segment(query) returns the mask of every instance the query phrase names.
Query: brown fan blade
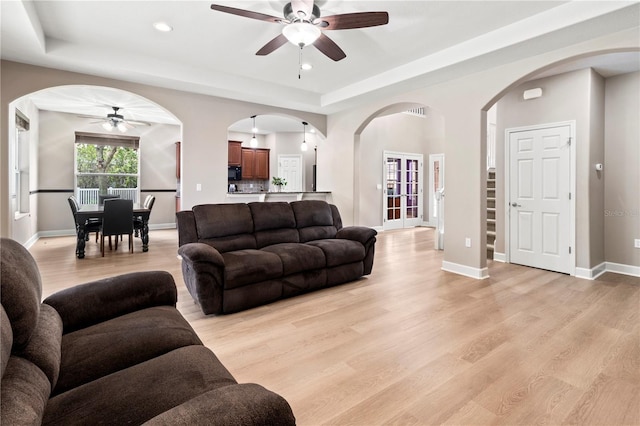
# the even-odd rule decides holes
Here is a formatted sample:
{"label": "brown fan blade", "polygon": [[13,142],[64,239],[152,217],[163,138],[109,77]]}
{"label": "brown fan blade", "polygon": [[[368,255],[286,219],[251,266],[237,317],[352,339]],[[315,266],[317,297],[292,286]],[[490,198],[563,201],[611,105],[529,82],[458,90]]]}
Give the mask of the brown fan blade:
{"label": "brown fan blade", "polygon": [[315,41],[313,45],[324,54],[331,59],[335,61],[339,61],[345,58],[347,56],[342,49],[332,40],[324,34],[321,34],[319,38]]}
{"label": "brown fan blade", "polygon": [[270,41],[257,52],[256,51],[256,55],[262,56],[267,55],[271,53],[283,45],[287,43],[287,39],[282,33],[276,37]]}
{"label": "brown fan blade", "polygon": [[314,4],[314,0],[291,0],[292,9],[295,15],[299,18],[305,20],[309,20],[312,14]]}
{"label": "brown fan blade", "polygon": [[221,5],[212,4],[210,9],[218,11],[235,15],[268,22],[279,23],[283,21],[283,19],[278,17],[273,16],[256,12],[249,11]]}
{"label": "brown fan blade", "polygon": [[320,23],[319,25],[322,29],[333,30],[354,29],[385,25],[389,22],[388,12],[359,12],[357,13],[350,13],[330,16],[319,18]]}

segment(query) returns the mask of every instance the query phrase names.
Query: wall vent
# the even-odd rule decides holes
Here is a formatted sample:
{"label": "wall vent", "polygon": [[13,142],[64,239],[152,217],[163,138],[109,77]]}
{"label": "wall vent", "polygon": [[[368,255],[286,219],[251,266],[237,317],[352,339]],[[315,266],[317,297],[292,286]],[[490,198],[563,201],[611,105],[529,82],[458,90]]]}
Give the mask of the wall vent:
{"label": "wall vent", "polygon": [[404,111],[404,113],[410,115],[425,118],[426,114],[425,107],[416,107],[418,108],[413,108],[406,111]]}

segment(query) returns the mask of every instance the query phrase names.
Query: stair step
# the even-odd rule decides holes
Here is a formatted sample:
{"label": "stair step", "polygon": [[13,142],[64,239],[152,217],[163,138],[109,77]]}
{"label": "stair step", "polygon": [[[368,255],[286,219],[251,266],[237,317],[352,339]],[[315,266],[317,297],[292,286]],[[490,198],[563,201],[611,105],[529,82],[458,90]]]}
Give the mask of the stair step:
{"label": "stair step", "polygon": [[496,208],[494,207],[487,207],[487,211],[494,212],[496,211]]}
{"label": "stair step", "polygon": [[487,250],[492,250],[493,252],[494,248],[494,245],[492,244],[487,244]]}
{"label": "stair step", "polygon": [[496,231],[487,230],[487,236],[497,237],[496,236]]}
{"label": "stair step", "polygon": [[487,197],[487,199],[486,197],[487,201],[494,201],[497,199],[494,197]]}
{"label": "stair step", "polygon": [[491,223],[494,224],[496,223],[496,219],[494,218],[487,218],[487,223]]}

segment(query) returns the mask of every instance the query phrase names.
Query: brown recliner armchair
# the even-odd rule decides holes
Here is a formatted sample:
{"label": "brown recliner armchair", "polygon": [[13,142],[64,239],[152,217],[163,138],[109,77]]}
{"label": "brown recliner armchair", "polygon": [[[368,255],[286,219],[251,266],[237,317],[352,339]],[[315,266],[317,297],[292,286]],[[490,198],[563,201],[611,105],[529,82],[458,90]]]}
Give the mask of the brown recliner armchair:
{"label": "brown recliner armchair", "polygon": [[35,261],[26,249],[13,240],[0,239],[1,319],[1,362],[0,423],[8,425],[35,424],[161,424],[286,425],[295,424],[295,419],[288,403],[280,396],[256,384],[239,384],[208,348],[204,347],[195,332],[175,307],[177,294],[172,276],[166,272],[142,272],[126,274],[73,287],[54,294],[41,303],[41,280]]}

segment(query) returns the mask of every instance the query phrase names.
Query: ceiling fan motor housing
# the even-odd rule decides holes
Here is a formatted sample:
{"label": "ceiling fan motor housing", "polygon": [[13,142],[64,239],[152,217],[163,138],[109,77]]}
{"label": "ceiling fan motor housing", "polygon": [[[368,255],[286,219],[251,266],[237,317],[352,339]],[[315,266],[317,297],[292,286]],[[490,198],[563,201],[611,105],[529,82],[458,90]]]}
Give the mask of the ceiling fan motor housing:
{"label": "ceiling fan motor housing", "polygon": [[319,7],[315,4],[313,5],[312,14],[310,17],[306,16],[302,17],[293,11],[292,3],[287,3],[283,9],[283,14],[285,18],[290,22],[297,22],[301,21],[308,22],[312,23],[313,22],[320,17],[321,13]]}

